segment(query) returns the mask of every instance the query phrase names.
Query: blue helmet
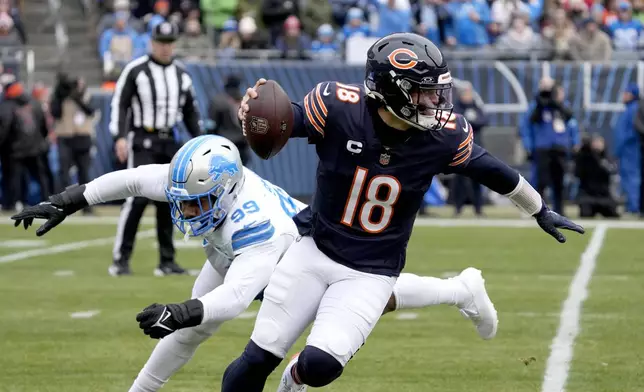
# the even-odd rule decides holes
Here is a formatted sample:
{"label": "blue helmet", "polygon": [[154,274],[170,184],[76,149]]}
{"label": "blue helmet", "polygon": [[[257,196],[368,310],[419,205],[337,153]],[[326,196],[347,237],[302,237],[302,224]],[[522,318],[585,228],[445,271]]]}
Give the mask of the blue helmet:
{"label": "blue helmet", "polygon": [[[232,142],[225,138],[213,135],[203,135],[190,140],[177,152],[171,161],[166,195],[171,206],[172,221],[182,233],[192,236],[204,235],[215,229],[224,221],[238,194],[243,184],[244,170],[238,149]],[[184,216],[182,205],[187,202],[197,203],[201,213],[195,217],[188,217]]]}

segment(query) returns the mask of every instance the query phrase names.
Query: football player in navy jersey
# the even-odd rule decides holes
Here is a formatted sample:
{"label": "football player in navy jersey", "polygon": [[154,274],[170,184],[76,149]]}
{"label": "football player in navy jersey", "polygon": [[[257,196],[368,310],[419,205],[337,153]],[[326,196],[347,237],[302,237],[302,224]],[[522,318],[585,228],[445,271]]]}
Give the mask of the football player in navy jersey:
{"label": "football player in navy jersey", "polygon": [[[316,192],[310,206],[294,217],[301,236],[287,251],[276,268],[265,291],[252,336],[244,352],[225,370],[222,386],[224,392],[262,392],[267,377],[278,365],[307,326],[314,323],[305,348],[287,365],[277,392],[304,391],[306,386],[323,387],[339,377],[345,365],[365,342],[390,298],[395,283],[405,263],[406,249],[423,196],[434,176],[440,173],[460,173],[511,199],[521,211],[534,216],[538,225],[559,242],[566,242],[559,228],[584,233],[583,228],[548,209],[541,197],[521,175],[473,143],[472,127],[463,117],[452,112],[452,77],[442,53],[430,40],[412,33],[396,33],[378,40],[368,51],[364,86],[323,81],[314,87],[301,102],[293,103],[295,124],[292,137],[306,137],[315,144],[319,160]],[[247,90],[238,114],[242,122],[249,109],[247,101],[258,96],[256,87],[266,82],[261,78],[254,87]]]}

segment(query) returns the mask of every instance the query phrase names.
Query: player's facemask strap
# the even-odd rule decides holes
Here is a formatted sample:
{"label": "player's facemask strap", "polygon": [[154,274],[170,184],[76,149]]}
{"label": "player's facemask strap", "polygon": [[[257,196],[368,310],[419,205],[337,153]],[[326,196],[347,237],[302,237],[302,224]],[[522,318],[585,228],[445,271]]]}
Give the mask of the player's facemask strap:
{"label": "player's facemask strap", "polygon": [[[195,195],[179,195],[170,191],[166,190],[166,195],[170,204],[172,221],[179,230],[188,237],[198,236],[203,235],[219,227],[226,217],[228,212],[227,193],[227,187],[219,185],[207,193]],[[195,215],[191,214],[188,216],[185,211],[193,212],[197,208],[199,212]]]}

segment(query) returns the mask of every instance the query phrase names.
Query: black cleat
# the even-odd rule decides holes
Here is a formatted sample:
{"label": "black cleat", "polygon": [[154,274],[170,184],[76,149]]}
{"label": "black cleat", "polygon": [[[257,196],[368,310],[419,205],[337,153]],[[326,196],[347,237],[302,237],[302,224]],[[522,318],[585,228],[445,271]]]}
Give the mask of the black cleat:
{"label": "black cleat", "polygon": [[116,277],[124,275],[131,275],[131,273],[130,269],[128,265],[122,265],[116,262],[114,262],[108,269],[108,273],[112,276]]}
{"label": "black cleat", "polygon": [[160,277],[171,275],[182,275],[187,274],[187,271],[174,262],[170,262],[172,263],[168,263],[160,264],[154,271],[154,275]]}

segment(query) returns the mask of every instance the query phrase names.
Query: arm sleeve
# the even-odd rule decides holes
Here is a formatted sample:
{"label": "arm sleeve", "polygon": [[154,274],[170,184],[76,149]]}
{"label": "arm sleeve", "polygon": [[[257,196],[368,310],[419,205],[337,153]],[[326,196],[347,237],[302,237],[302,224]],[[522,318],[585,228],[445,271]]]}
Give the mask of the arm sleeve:
{"label": "arm sleeve", "polygon": [[169,164],[153,164],[140,166],[136,168],[116,171],[101,176],[86,184],[86,188],[83,194],[89,205],[93,205],[105,202],[124,199],[130,197],[144,197],[156,201],[167,201],[165,190],[167,186],[167,181],[169,169]]}
{"label": "arm sleeve", "polygon": [[500,194],[505,195],[509,194],[516,188],[520,181],[520,176],[518,172],[492,155],[480,146],[474,144],[472,150],[471,158],[467,164],[454,167],[451,172],[464,175]]}
{"label": "arm sleeve", "polygon": [[196,96],[194,92],[192,80],[187,73],[183,73],[182,78],[182,85],[186,90],[186,99],[182,109],[183,117],[183,121],[188,131],[193,138],[201,134],[201,129],[199,125],[200,116],[196,101]]}
{"label": "arm sleeve", "polygon": [[[334,82],[323,82],[318,84],[306,95],[302,101],[296,103],[292,103],[294,114],[294,126],[292,137],[308,137],[310,142],[314,143],[324,138],[327,121],[330,121],[329,112],[333,104],[338,93],[338,89],[342,88],[347,102],[358,103],[360,96],[360,91],[358,87],[342,85]],[[351,102],[352,97],[355,97],[355,102]]]}
{"label": "arm sleeve", "polygon": [[118,139],[126,136],[128,130],[127,127],[127,120],[128,112],[130,108],[133,96],[135,95],[136,89],[135,75],[133,73],[134,64],[130,63],[125,68],[119,77],[115,88],[111,103],[111,115],[109,127],[111,133],[114,138]]}
{"label": "arm sleeve", "polygon": [[233,319],[247,309],[258,293],[267,286],[274,269],[278,262],[283,252],[277,241],[269,241],[245,251],[237,256],[231,265],[227,273],[223,284],[198,299],[203,303],[204,313],[202,323],[211,322],[221,322]]}

